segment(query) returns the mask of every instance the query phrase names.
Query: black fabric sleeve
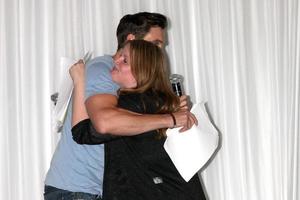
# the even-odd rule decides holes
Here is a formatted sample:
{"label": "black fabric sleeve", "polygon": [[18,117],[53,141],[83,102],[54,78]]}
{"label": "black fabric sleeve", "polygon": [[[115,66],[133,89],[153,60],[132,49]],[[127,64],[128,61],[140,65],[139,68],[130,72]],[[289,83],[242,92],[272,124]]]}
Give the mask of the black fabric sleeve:
{"label": "black fabric sleeve", "polygon": [[101,144],[120,138],[120,136],[116,136],[109,134],[102,134],[97,132],[93,126],[90,119],[87,119],[83,120],[78,123],[71,129],[73,138],[74,141],[79,144],[83,144],[94,145]]}

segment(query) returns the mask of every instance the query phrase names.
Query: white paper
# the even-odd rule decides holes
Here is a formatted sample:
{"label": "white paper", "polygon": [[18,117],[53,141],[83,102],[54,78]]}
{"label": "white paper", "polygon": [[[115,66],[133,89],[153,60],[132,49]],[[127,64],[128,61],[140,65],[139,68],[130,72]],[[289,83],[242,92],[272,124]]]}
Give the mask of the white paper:
{"label": "white paper", "polygon": [[69,68],[77,61],[74,59],[63,57],[61,58],[60,59],[60,75],[58,87],[58,96],[56,104],[53,111],[53,128],[55,132],[60,132],[64,121],[69,103],[72,95],[73,87],[73,83],[71,78],[69,74]]}
{"label": "white paper", "polygon": [[164,144],[165,149],[175,166],[183,178],[187,182],[201,169],[214,153],[218,146],[219,137],[218,132],[210,121],[209,119],[203,103],[199,103],[194,105],[191,111],[196,117],[198,121],[198,126],[195,125],[190,129],[184,132],[179,133],[180,128],[167,129],[167,138]]}
{"label": "white paper", "polygon": [[[56,104],[53,111],[53,127],[52,127],[55,132],[60,132],[62,128],[66,115],[69,103],[72,95],[73,87],[73,82],[69,74],[69,68],[78,61],[78,60],[65,57],[61,57],[60,62],[60,74],[59,81],[58,96]],[[84,63],[89,62],[87,61],[91,58],[92,54],[91,52],[87,52],[82,59]]]}

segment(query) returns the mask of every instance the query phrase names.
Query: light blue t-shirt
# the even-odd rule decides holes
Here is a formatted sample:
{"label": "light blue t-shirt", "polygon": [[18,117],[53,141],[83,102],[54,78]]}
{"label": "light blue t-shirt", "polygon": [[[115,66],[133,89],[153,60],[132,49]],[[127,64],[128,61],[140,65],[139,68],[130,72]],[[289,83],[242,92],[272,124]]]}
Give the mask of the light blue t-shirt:
{"label": "light blue t-shirt", "polygon": [[[53,187],[74,192],[82,192],[94,194],[102,194],[102,189],[104,165],[104,145],[78,145],[72,138],[71,127],[72,107],[72,103],[70,103],[61,136],[61,138],[57,146],[51,162],[50,168],[46,177],[45,184]],[[86,67],[86,98],[96,94],[103,93],[116,95],[119,86],[112,81],[110,71],[113,66],[113,60],[111,56],[104,56],[95,58],[88,63]]]}

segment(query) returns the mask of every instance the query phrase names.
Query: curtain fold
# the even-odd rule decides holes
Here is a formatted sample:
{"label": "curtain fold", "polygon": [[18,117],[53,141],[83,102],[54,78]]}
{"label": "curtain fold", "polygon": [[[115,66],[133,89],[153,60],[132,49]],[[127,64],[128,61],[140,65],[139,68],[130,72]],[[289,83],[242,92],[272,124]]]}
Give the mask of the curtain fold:
{"label": "curtain fold", "polygon": [[170,23],[168,31],[168,44],[166,48],[172,73],[178,73],[184,76],[184,89],[193,102],[205,101],[209,115],[220,133],[221,139],[218,151],[208,165],[200,172],[209,200],[300,200],[300,148],[299,144],[300,82],[300,5],[297,0],[239,0],[191,0],[187,1],[175,0],[133,0],[129,1],[115,0],[52,0],[0,0],[0,125],[2,129],[2,138],[0,142],[0,154],[1,158],[0,171],[0,199],[42,199],[44,178],[49,166],[59,135],[51,131],[51,114],[53,106],[49,96],[58,90],[58,80],[60,75],[59,62],[61,56],[79,58],[91,49],[95,56],[114,53],[117,46],[115,31],[120,18],[125,14],[143,11],[159,12],[168,16]]}

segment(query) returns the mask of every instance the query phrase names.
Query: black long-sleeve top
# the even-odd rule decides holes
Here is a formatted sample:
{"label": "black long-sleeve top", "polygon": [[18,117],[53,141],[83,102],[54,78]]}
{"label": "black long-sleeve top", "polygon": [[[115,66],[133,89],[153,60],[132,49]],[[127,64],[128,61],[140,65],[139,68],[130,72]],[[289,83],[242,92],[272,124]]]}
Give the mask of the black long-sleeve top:
{"label": "black long-sleeve top", "polygon": [[[197,173],[189,182],[185,182],[178,172],[168,155],[163,148],[165,138],[159,137],[156,130],[150,131],[139,135],[127,137],[117,137],[105,134],[105,135],[97,133],[91,123],[88,119],[82,121],[72,128],[73,140],[80,144],[105,144],[105,164],[103,188],[103,200],[195,200],[204,200],[205,196]],[[143,94],[128,94],[120,96],[118,102],[119,107],[139,113],[146,113],[151,114],[156,113],[159,107],[153,100],[158,98],[161,103],[163,99],[152,93],[148,92]]]}

